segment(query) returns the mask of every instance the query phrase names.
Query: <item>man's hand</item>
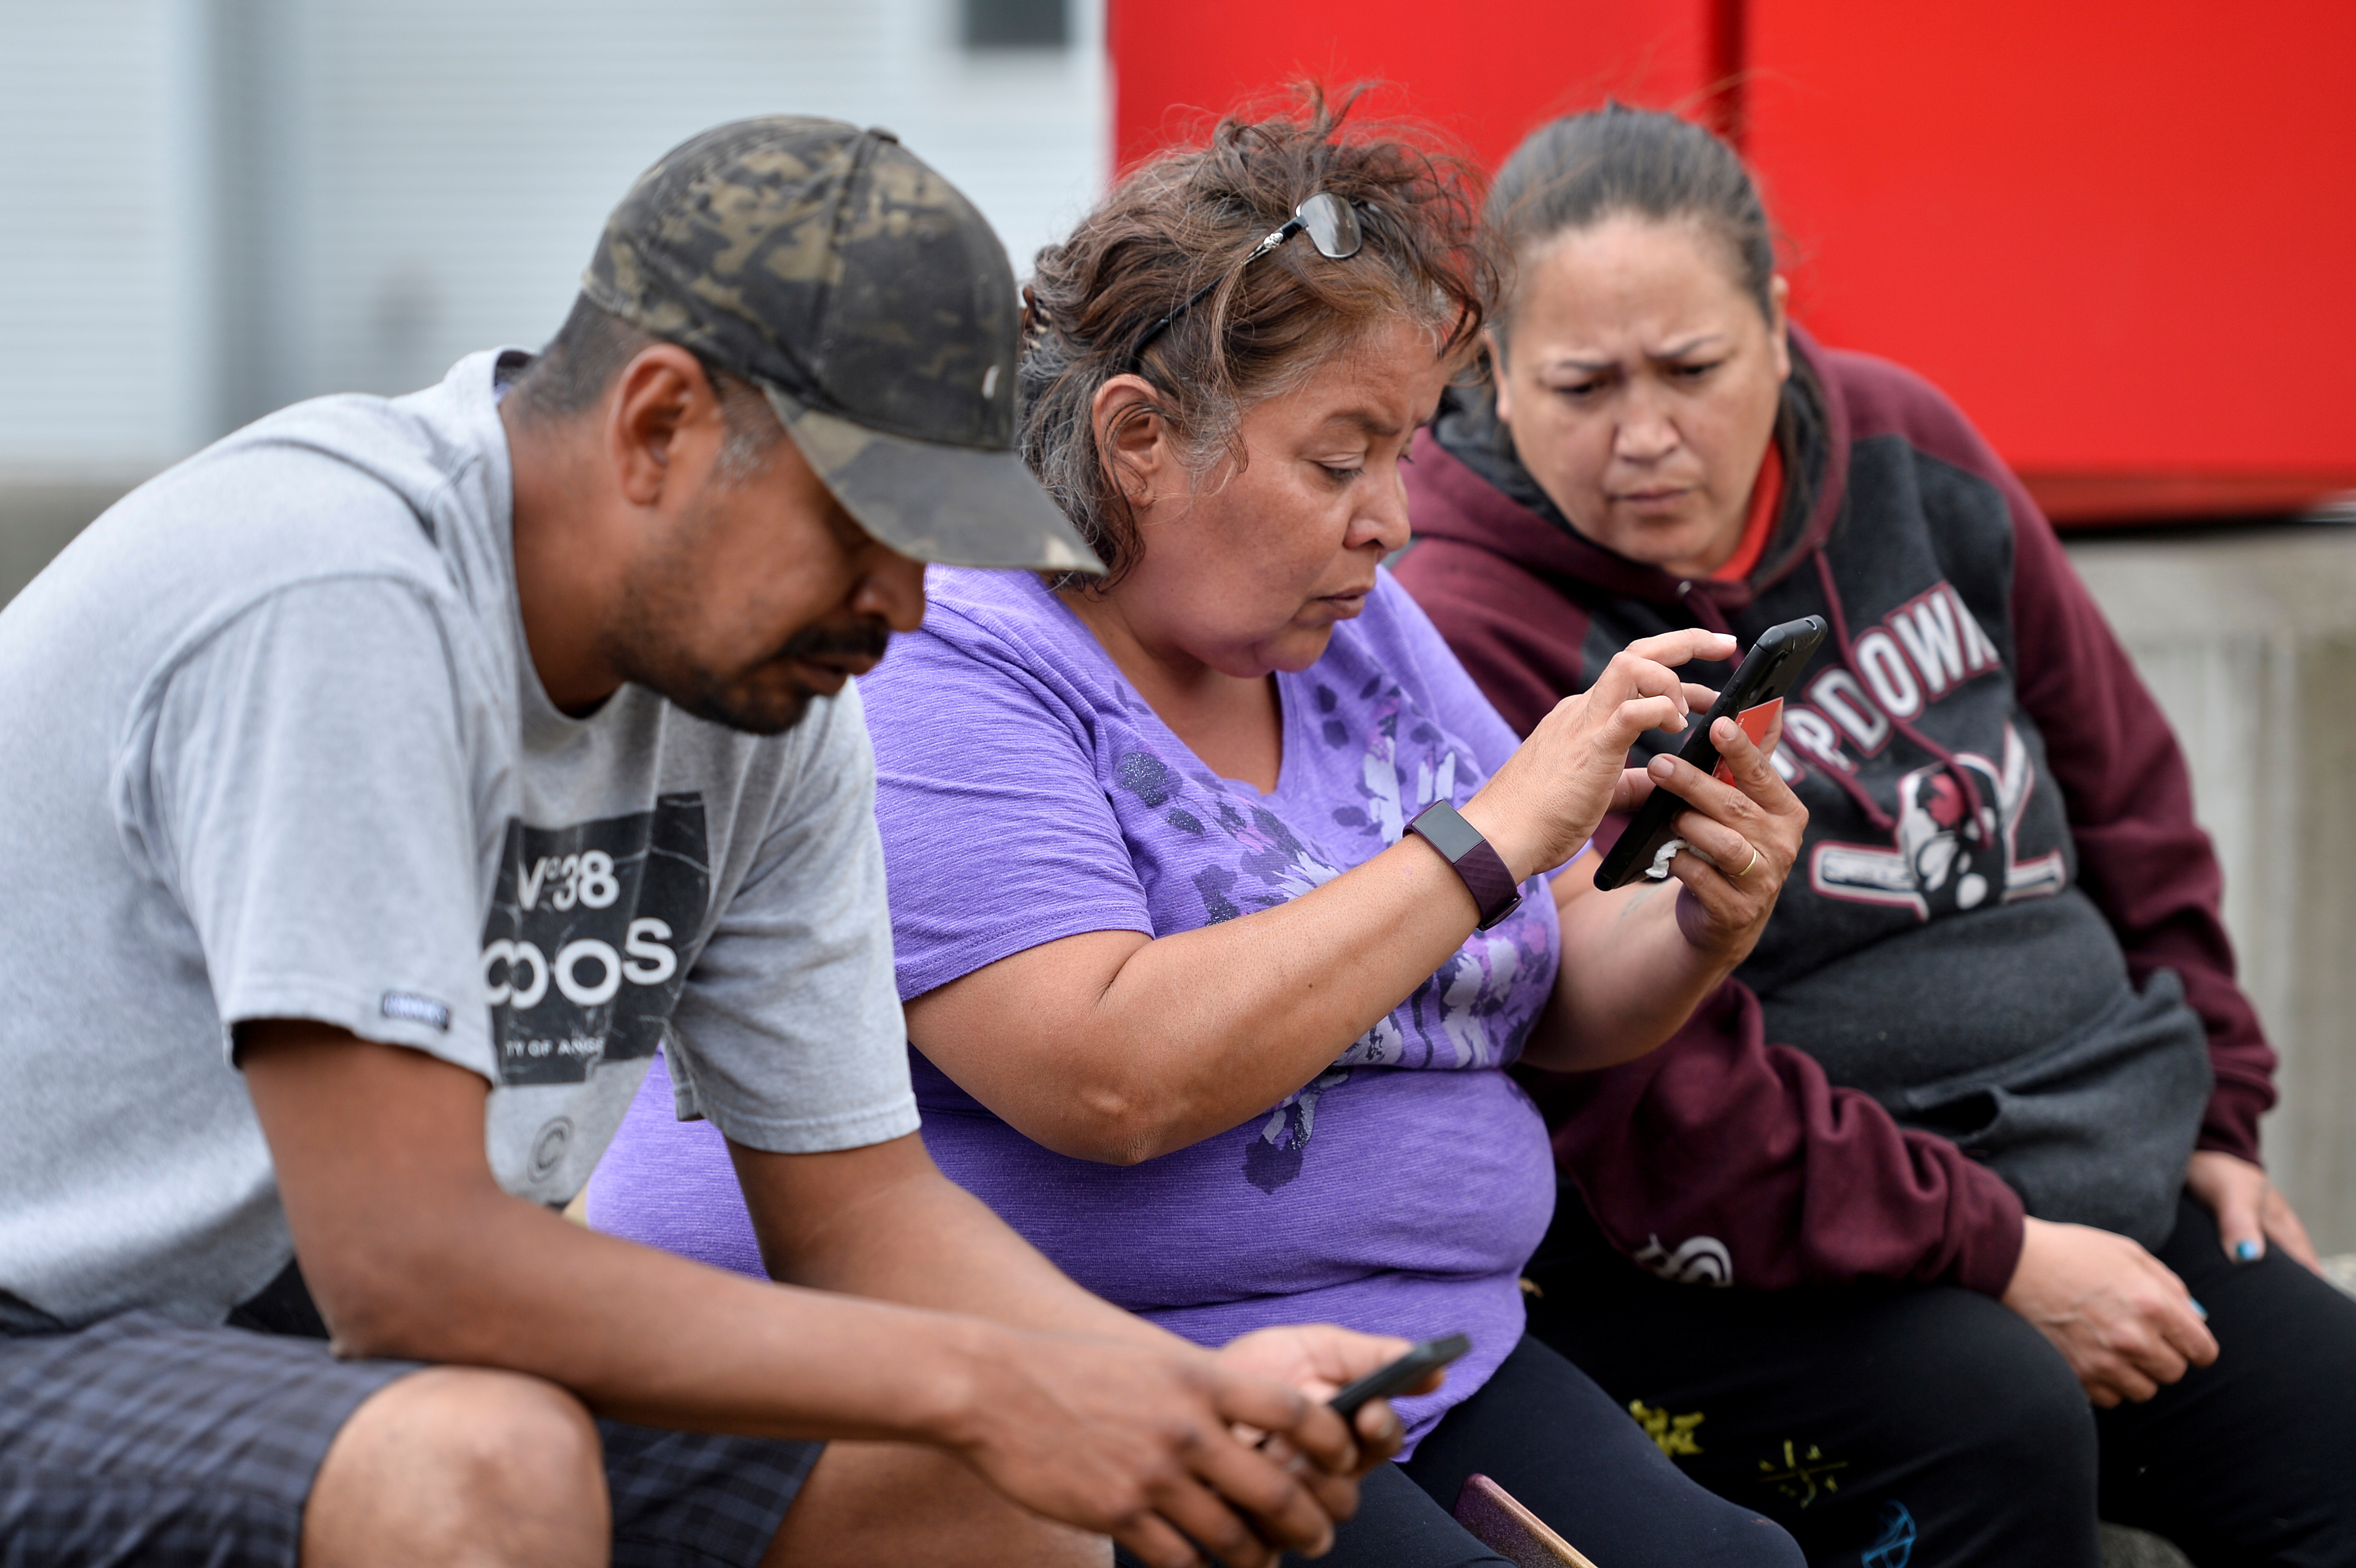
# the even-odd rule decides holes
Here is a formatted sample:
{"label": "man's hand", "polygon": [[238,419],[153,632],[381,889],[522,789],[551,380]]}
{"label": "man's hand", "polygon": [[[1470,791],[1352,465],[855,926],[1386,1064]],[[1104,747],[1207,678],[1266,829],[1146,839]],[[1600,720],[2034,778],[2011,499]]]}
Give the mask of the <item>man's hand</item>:
{"label": "man's hand", "polygon": [[[1401,1354],[1406,1343],[1320,1326],[1273,1329],[1245,1337],[1215,1356],[1079,1291],[970,1195],[946,1180],[914,1135],[884,1144],[824,1155],[779,1155],[731,1146],[765,1257],[781,1281],[960,1310],[1018,1329],[1006,1336],[982,1329],[978,1369],[939,1437],[1003,1493],[1039,1513],[1121,1540],[1151,1563],[1191,1563],[1181,1531],[1237,1563],[1272,1563],[1277,1544],[1321,1551],[1331,1523],[1355,1510],[1355,1476],[1396,1452],[1400,1432],[1387,1407],[1361,1416],[1370,1440],[1357,1444],[1323,1403],[1335,1387]],[[1283,1434],[1264,1453],[1252,1450],[1263,1431]],[[1258,1415],[1234,1413],[1248,1398]]]}
{"label": "man's hand", "polygon": [[2264,1256],[2269,1239],[2308,1270],[2320,1273],[2320,1261],[2302,1222],[2261,1166],[2219,1151],[2196,1151],[2189,1160],[2185,1187],[2216,1215],[2222,1249],[2235,1262],[2251,1262]]}
{"label": "man's hand", "polygon": [[[1315,1552],[1330,1542],[1333,1520],[1355,1511],[1357,1448],[1341,1420],[1300,1390],[1248,1374],[1082,1293],[931,1165],[917,1136],[838,1154],[767,1157],[768,1181],[747,1184],[757,1219],[768,1201],[879,1180],[893,1199],[837,1226],[768,1228],[781,1273],[809,1273],[804,1284],[763,1283],[581,1229],[498,1188],[484,1153],[485,1079],[416,1051],[362,1041],[322,1024],[279,1020],[241,1028],[240,1060],[269,1145],[305,1274],[343,1350],[519,1371],[569,1391],[593,1412],[642,1423],[754,1435],[927,1443],[957,1453],[1022,1505],[1065,1522],[1118,1536],[1157,1565],[1194,1562],[1181,1530],[1241,1568],[1271,1564],[1280,1547]],[[1033,1327],[1015,1328],[944,1312],[926,1297],[949,1292]],[[1234,1434],[1239,1423],[1283,1434],[1293,1453],[1260,1455]],[[858,1288],[915,1299],[906,1305],[845,1294]]]}
{"label": "man's hand", "polygon": [[[1346,1384],[1393,1361],[1412,1348],[1410,1341],[1396,1337],[1367,1335],[1329,1325],[1301,1325],[1268,1328],[1237,1337],[1217,1352],[1220,1359],[1235,1369],[1290,1386],[1322,1404]],[[1403,1440],[1405,1429],[1387,1400],[1372,1400],[1359,1410],[1355,1424],[1359,1456],[1351,1473],[1359,1477],[1395,1455]],[[1408,1392],[1422,1393],[1436,1391],[1444,1380],[1444,1369],[1436,1369]]]}
{"label": "man's hand", "polygon": [[[1333,1522],[1355,1513],[1363,1454],[1341,1419],[1308,1392],[1245,1370],[1241,1363],[1285,1359],[1256,1347],[1233,1359],[1185,1346],[1163,1348],[1011,1331],[1003,1339],[992,1336],[978,1364],[974,1399],[952,1428],[951,1445],[996,1487],[1036,1512],[1113,1537],[1156,1568],[1180,1568],[1201,1562],[1189,1538],[1232,1568],[1271,1568],[1284,1548],[1314,1557],[1330,1548]],[[1283,1439],[1264,1452],[1254,1445],[1261,1432]]]}
{"label": "man's hand", "polygon": [[2054,1223],[2025,1218],[2021,1257],[2002,1301],[2040,1330],[2062,1352],[2094,1405],[2110,1409],[2124,1400],[2141,1402],[2182,1377],[2190,1365],[2205,1366],[2216,1360],[2218,1347],[2181,1280],[2145,1249],[2126,1238],[2091,1227]]}

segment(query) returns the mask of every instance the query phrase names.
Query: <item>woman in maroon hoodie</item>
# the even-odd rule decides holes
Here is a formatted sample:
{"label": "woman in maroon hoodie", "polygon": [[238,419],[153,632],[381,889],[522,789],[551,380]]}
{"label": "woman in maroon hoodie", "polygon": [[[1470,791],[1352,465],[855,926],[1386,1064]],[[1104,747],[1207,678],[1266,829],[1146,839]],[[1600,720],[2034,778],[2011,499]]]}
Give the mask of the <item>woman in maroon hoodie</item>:
{"label": "woman in maroon hoodie", "polygon": [[1820,1563],[2095,1563],[2097,1515],[2157,1530],[2211,1563],[2356,1563],[2356,1305],[2315,1276],[2307,1237],[2257,1162],[2274,1064],[2219,924],[2220,877],[2173,738],[2026,492],[1946,399],[1901,367],[1819,347],[1788,323],[1766,215],[1737,156],[1705,130],[1617,105],[1537,131],[1500,174],[1489,211],[1520,263],[1516,293],[1490,332],[1490,384],[1451,395],[1408,470],[1417,542],[1397,569],[1505,717],[1524,732],[1630,639],[1695,624],[1751,639],[1774,623],[1818,613],[1834,629],[1788,703],[1778,765],[1812,812],[1802,859],[1755,953],[1671,1045],[1628,1067],[1542,1085],[1569,1187],[1538,1261],[1531,1328],[1595,1375],[1705,1485],[1775,1514]]}

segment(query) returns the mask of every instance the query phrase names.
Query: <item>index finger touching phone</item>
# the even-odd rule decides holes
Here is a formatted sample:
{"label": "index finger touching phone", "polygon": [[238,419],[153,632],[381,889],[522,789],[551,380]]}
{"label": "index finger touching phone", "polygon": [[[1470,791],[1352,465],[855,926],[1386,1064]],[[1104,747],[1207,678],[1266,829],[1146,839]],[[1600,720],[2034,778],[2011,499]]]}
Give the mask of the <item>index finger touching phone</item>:
{"label": "index finger touching phone", "polygon": [[1635,639],[1628,644],[1624,651],[1644,660],[1674,667],[1697,660],[1708,662],[1719,661],[1730,657],[1738,644],[1731,634],[1708,631],[1698,628],[1689,628]]}
{"label": "index finger touching phone", "polygon": [[[1780,719],[1782,696],[1793,686],[1828,629],[1823,617],[1811,616],[1771,628],[1761,636],[1700,724],[1690,726],[1676,756],[1700,768],[1712,770],[1731,785],[1733,776],[1723,768],[1711,733],[1719,717],[1751,720],[1760,709],[1772,706],[1773,711],[1757,718],[1761,728],[1746,732],[1761,737],[1772,732]],[[1601,863],[1594,877],[1597,889],[1610,892],[1644,875],[1658,863],[1659,851],[1675,836],[1674,819],[1690,804],[1670,790],[1657,787]]]}

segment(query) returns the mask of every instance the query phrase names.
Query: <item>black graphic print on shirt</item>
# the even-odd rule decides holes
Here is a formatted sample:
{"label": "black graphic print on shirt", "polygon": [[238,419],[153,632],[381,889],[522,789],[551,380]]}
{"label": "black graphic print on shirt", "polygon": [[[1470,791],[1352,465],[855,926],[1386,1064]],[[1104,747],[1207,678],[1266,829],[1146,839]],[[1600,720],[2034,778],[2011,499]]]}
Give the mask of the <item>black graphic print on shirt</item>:
{"label": "black graphic print on shirt", "polygon": [[509,822],[481,956],[502,1081],[510,1085],[584,1082],[593,1062],[651,1057],[683,987],[691,955],[686,949],[705,917],[711,884],[705,815],[700,794],[659,796],[653,810],[549,829]]}

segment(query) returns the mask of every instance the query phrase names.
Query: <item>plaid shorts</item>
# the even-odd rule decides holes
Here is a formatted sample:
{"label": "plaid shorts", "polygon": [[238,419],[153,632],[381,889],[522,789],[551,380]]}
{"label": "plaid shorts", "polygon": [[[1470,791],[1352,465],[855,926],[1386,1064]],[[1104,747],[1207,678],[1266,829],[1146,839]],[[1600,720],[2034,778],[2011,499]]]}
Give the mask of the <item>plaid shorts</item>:
{"label": "plaid shorts", "polygon": [[[137,1563],[143,1568],[295,1568],[306,1493],[336,1433],[369,1394],[420,1366],[395,1360],[337,1361],[320,1340],[187,1326],[144,1310],[107,1319],[78,1332],[0,1338],[0,1568],[85,1568]],[[616,1568],[749,1568],[759,1562],[823,1444],[670,1432],[600,1420],[614,1523]]]}

